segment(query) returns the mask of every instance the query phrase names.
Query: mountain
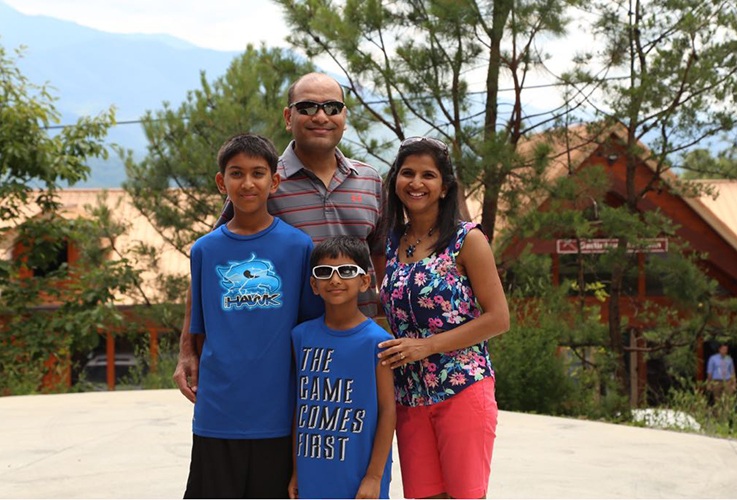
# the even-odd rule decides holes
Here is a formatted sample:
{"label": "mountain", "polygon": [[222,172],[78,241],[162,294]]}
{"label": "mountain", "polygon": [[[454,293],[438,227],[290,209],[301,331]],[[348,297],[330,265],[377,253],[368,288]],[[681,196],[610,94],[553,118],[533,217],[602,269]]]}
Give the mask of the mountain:
{"label": "mountain", "polygon": [[[187,91],[200,88],[200,72],[204,71],[207,79],[211,81],[224,74],[230,63],[239,53],[201,48],[167,35],[135,35],[107,33],[66,21],[40,16],[24,15],[0,1],[0,43],[9,54],[22,45],[26,47],[17,64],[24,75],[34,84],[48,83],[54,96],[59,97],[55,104],[62,116],[62,124],[74,123],[80,116],[96,115],[112,105],[116,107],[116,119],[122,122],[138,120],[146,110],[161,110],[164,100],[176,107],[185,99]],[[76,185],[83,187],[118,187],[125,178],[122,162],[115,157],[107,161],[92,161],[93,174],[86,183]],[[109,140],[141,155],[145,154],[146,140],[139,124],[120,124],[110,129]]]}

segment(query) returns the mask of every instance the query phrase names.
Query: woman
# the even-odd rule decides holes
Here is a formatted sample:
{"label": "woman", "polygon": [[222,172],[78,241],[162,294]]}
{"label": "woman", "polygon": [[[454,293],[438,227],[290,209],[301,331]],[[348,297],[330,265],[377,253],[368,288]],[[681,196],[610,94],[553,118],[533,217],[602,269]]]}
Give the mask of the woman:
{"label": "woman", "polygon": [[386,183],[385,226],[388,232],[386,275],[381,286],[381,299],[394,339],[381,343],[380,361],[395,369],[395,391],[397,403],[397,438],[405,498],[481,498],[486,497],[497,417],[497,407],[494,395],[494,376],[486,340],[509,329],[509,312],[488,240],[479,225],[458,220],[459,193],[447,145],[433,138],[413,137],[402,142]]}

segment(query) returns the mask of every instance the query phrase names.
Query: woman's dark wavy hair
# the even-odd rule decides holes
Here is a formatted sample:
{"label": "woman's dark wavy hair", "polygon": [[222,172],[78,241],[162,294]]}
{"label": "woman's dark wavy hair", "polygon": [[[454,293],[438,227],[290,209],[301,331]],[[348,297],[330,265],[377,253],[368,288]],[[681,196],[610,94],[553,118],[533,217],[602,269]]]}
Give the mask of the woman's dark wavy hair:
{"label": "woman's dark wavy hair", "polygon": [[415,155],[427,155],[432,158],[440,172],[443,185],[446,189],[445,197],[439,200],[439,212],[435,227],[438,234],[438,239],[433,249],[434,252],[441,252],[446,248],[454,234],[460,217],[459,211],[458,184],[448,149],[443,149],[427,140],[419,140],[400,147],[384,184],[384,200],[381,226],[385,235],[401,237],[407,227],[405,209],[396,192],[396,182],[399,171],[408,156]]}

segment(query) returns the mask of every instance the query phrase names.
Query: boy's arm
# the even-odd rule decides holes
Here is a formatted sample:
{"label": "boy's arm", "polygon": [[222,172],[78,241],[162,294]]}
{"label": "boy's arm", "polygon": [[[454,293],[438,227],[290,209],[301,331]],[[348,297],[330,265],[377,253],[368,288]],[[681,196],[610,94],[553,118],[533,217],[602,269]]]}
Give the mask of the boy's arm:
{"label": "boy's arm", "polygon": [[293,465],[292,472],[288,486],[288,497],[291,499],[299,499],[298,493],[297,470],[297,411],[295,408],[295,412],[293,422],[293,431],[292,435],[293,445]]}
{"label": "boy's arm", "polygon": [[[297,404],[294,411],[292,431],[293,449],[293,454],[292,458],[293,462],[292,467],[292,472],[288,486],[288,497],[291,499],[298,499],[299,497],[298,489],[297,466],[297,458],[298,450],[297,446],[298,430],[298,422],[299,400],[297,397]],[[298,341],[293,329],[291,333],[291,338],[292,358],[296,366],[298,366],[299,360],[296,354],[297,350],[294,345]]]}
{"label": "boy's arm", "polygon": [[201,348],[204,341],[204,335],[193,335],[189,331],[191,316],[192,298],[191,287],[188,289],[185,304],[185,312],[183,324],[180,336],[179,353],[176,367],[173,374],[173,378],[182,394],[193,403],[196,401],[196,395],[198,380],[199,356],[202,350]]}
{"label": "boy's arm", "polygon": [[378,418],[376,431],[373,444],[371,458],[367,470],[355,498],[379,498],[382,478],[385,466],[390,454],[396,422],[396,411],[394,395],[393,373],[389,366],[377,362],[376,371],[378,402]]}

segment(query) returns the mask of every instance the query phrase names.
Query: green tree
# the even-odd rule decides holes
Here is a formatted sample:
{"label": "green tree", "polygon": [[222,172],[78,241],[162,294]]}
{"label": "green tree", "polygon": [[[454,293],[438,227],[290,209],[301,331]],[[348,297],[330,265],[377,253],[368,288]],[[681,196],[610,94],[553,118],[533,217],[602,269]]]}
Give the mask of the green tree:
{"label": "green tree", "polygon": [[726,150],[719,151],[714,157],[709,150],[700,148],[690,151],[683,156],[683,161],[679,166],[682,171],[682,177],[686,179],[737,179],[737,146],[733,146]]}
{"label": "green tree", "polygon": [[215,216],[222,207],[223,199],[218,193],[214,180],[217,170],[216,155],[221,144],[229,137],[237,133],[249,131],[262,134],[272,139],[279,150],[285,148],[291,138],[285,128],[282,113],[287,101],[287,91],[290,84],[303,74],[314,71],[314,66],[281,49],[256,48],[249,46],[243,54],[235,58],[224,75],[210,82],[205,74],[201,74],[201,88],[190,91],[185,101],[176,109],[163,102],[163,109],[149,112],[143,117],[143,126],[149,144],[147,156],[138,162],[129,152],[125,161],[128,177],[125,187],[132,197],[136,206],[174,247],[186,255],[192,242],[210,229]]}
{"label": "green tree", "polygon": [[[124,261],[110,262],[106,257],[105,237],[114,238],[115,227],[101,219],[69,220],[61,214],[58,192],[65,182],[71,185],[88,177],[88,158],[106,156],[107,150],[103,140],[115,119],[112,109],[94,118],[87,117],[53,135],[47,130],[61,118],[54,105],[54,98],[47,87],[34,85],[19,71],[15,60],[0,46],[0,240],[5,254],[0,262],[0,373],[0,395],[39,391],[42,376],[63,366],[73,350],[95,345],[99,330],[112,322],[121,322],[113,303],[115,294],[126,290],[136,278]],[[58,256],[72,243],[79,249],[80,259],[77,266],[59,265]]]}
{"label": "green tree", "polygon": [[48,126],[59,123],[60,116],[53,104],[55,99],[47,86],[33,85],[19,70],[14,59],[0,46],[0,221],[5,229],[19,219],[23,208],[33,197],[46,212],[55,209],[54,194],[63,183],[73,184],[86,178],[91,170],[86,164],[86,158],[108,155],[102,140],[114,120],[113,109],[97,118],[81,118],[76,125],[63,128],[59,134],[51,136],[48,132]]}
{"label": "green tree", "polygon": [[[640,245],[643,240],[657,236],[675,236],[676,229],[669,218],[658,212],[644,212],[644,199],[666,189],[687,197],[698,194],[698,187],[679,180],[671,171],[680,157],[697,146],[735,130],[737,82],[737,8],[732,1],[665,0],[661,2],[636,0],[614,2],[603,0],[589,3],[587,7],[594,24],[581,28],[591,33],[592,41],[578,57],[579,68],[569,75],[569,83],[582,98],[582,105],[594,111],[597,126],[588,131],[605,151],[623,151],[619,158],[613,157],[612,168],[623,168],[625,173],[625,194],[620,206],[601,208],[598,231],[619,239],[618,248],[600,259],[609,276],[608,331],[609,348],[617,360],[615,372],[623,393],[627,383],[625,334],[631,329],[620,311],[620,298],[627,295],[627,277],[636,272],[637,259],[626,251],[627,245]],[[703,325],[714,317],[717,306],[716,282],[707,279],[696,269],[696,261],[671,246],[668,265],[661,268],[663,282],[679,282],[680,287],[664,287],[682,310],[689,310],[699,317],[693,321]],[[645,333],[652,352],[668,346],[694,348],[697,330],[671,326],[677,311],[646,307],[644,314],[661,320]],[[651,168],[648,179],[638,179],[636,172],[643,161]],[[615,138],[605,131],[621,126],[624,131]],[[709,166],[690,163],[695,172]]]}
{"label": "green tree", "polygon": [[[519,201],[503,198],[518,195],[515,191],[501,192],[508,181],[522,177],[532,182],[539,172],[516,153],[518,144],[525,134],[561,117],[567,109],[554,107],[534,115],[523,108],[525,85],[532,72],[543,71],[549,55],[538,47],[542,42],[563,35],[568,21],[564,7],[579,4],[577,0],[486,0],[408,0],[388,2],[377,0],[278,0],[294,33],[288,40],[311,57],[327,58],[340,68],[360,108],[352,110],[351,124],[368,155],[383,161],[383,155],[414,130],[443,139],[451,145],[458,176],[462,183],[483,194],[482,224],[488,235],[494,235],[502,205],[515,208]],[[501,97],[502,82],[510,82],[513,94],[507,100]]]}

